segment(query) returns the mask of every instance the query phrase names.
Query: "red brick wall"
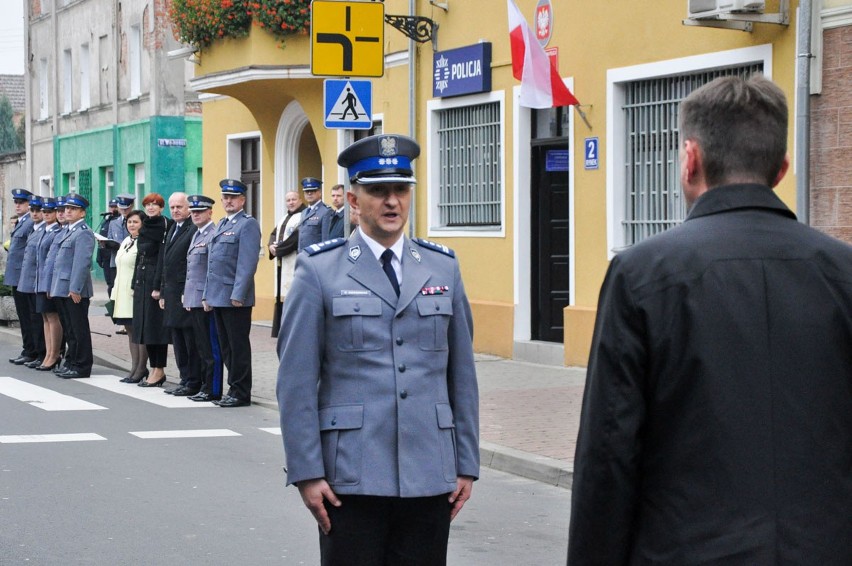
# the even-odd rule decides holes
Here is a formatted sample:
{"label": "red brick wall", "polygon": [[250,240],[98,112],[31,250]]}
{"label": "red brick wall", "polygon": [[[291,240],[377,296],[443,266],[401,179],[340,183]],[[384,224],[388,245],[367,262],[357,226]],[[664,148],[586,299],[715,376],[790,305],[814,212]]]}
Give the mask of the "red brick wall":
{"label": "red brick wall", "polygon": [[822,94],[812,96],[811,159],[811,225],[848,243],[852,243],[852,26],[847,26],[824,31]]}

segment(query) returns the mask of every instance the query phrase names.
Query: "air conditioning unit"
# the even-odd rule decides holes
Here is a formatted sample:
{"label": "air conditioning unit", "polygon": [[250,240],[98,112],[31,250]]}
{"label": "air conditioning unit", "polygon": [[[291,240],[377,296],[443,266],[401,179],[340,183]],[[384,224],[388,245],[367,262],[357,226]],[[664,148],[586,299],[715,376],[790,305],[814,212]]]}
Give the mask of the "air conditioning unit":
{"label": "air conditioning unit", "polygon": [[709,18],[722,14],[737,13],[762,13],[765,8],[765,0],[687,0],[688,4],[688,17],[696,19]]}

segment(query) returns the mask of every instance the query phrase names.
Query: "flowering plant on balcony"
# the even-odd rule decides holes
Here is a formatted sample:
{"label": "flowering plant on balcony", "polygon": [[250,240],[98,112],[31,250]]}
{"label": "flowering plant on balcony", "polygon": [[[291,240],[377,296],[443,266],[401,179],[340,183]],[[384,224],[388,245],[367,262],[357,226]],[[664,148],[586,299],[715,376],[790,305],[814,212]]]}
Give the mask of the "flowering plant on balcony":
{"label": "flowering plant on balcony", "polygon": [[173,25],[173,30],[176,38],[183,43],[199,48],[207,47],[214,41],[228,37],[235,38],[247,35],[251,21],[251,11],[247,9],[245,0],[173,0],[169,9],[169,15]]}
{"label": "flowering plant on balcony", "polygon": [[276,36],[282,39],[289,35],[296,34],[306,35],[310,32],[311,12],[310,8],[311,0],[247,0],[246,3],[255,25],[268,30]]}

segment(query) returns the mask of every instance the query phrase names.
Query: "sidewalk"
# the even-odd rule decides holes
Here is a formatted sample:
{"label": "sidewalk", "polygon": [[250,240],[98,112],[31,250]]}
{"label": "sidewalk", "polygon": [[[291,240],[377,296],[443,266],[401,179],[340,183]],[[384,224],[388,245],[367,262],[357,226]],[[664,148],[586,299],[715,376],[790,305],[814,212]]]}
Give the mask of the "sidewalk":
{"label": "sidewalk", "polygon": [[[570,489],[573,475],[573,461],[585,376],[584,368],[565,368],[518,362],[487,355],[476,354],[476,363],[480,394],[481,461],[484,466]],[[95,364],[126,372],[129,368],[129,354],[126,335],[114,335],[115,328],[102,307],[106,293],[104,282],[95,282],[95,298],[90,309],[90,322]],[[278,366],[275,350],[276,340],[270,337],[270,323],[257,322],[252,325],[251,336],[253,368],[252,402],[277,411],[275,388]],[[176,368],[171,347],[166,372],[170,384],[176,384]],[[19,328],[0,327],[0,332],[9,339],[20,339]]]}

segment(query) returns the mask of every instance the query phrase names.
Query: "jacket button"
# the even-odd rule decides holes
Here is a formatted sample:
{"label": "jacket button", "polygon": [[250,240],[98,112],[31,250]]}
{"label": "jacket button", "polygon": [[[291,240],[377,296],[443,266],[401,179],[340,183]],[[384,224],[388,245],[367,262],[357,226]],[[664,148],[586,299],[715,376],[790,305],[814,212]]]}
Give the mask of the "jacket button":
{"label": "jacket button", "polygon": [[406,399],[408,395],[407,391],[406,390],[402,390],[404,391],[401,391],[400,396],[401,399]]}
{"label": "jacket button", "polygon": [[337,421],[335,416],[333,419],[332,417],[331,424],[332,426],[336,425]]}
{"label": "jacket button", "polygon": [[361,309],[359,305],[356,304],[353,309],[356,312],[360,312]]}
{"label": "jacket button", "polygon": [[435,305],[435,310],[438,311],[440,311],[440,305],[438,304]]}
{"label": "jacket button", "polygon": [[396,344],[401,346],[402,344],[403,346],[404,341],[402,337],[397,337],[396,340]]}
{"label": "jacket button", "polygon": [[406,367],[405,364],[400,364],[398,367],[398,369],[400,373],[404,373],[406,371]]}

